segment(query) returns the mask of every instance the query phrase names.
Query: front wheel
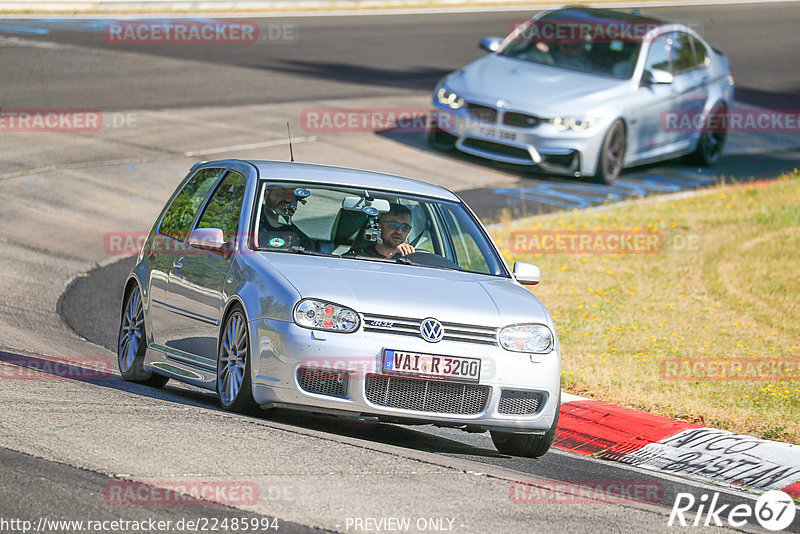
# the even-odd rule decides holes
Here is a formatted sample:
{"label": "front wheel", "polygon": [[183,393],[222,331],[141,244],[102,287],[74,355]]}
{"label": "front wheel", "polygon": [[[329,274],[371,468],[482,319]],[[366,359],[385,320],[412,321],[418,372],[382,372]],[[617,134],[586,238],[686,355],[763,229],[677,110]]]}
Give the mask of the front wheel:
{"label": "front wheel", "polygon": [[250,360],[250,353],[247,323],[241,308],[237,307],[228,316],[223,329],[218,351],[217,378],[217,390],[222,408],[228,411],[240,413],[246,413],[254,409],[256,405],[252,394]]}
{"label": "front wheel", "polygon": [[[427,142],[432,148],[447,152],[454,151],[457,137],[442,129],[438,125],[438,115],[434,115],[431,119],[426,134]],[[447,120],[455,117],[449,116]]]}
{"label": "front wheel", "polygon": [[691,157],[694,163],[703,166],[711,166],[717,163],[721,156],[725,143],[727,131],[727,109],[723,106],[716,106],[710,113],[705,123],[696,148]]}
{"label": "front wheel", "polygon": [[125,298],[118,339],[118,365],[122,378],[127,381],[132,381],[155,387],[164,387],[170,378],[161,375],[144,371],[143,366],[147,345],[144,315],[141,292],[137,284],[128,293]]}
{"label": "front wheel", "polygon": [[597,167],[595,175],[595,179],[600,183],[611,185],[621,174],[626,146],[626,131],[624,123],[620,120],[616,120],[611,126],[604,137],[600,154],[598,158]]}
{"label": "front wheel", "polygon": [[549,430],[544,435],[519,434],[497,431],[490,431],[491,438],[495,446],[500,453],[515,456],[535,458],[541,457],[549,450],[556,435],[560,410],[560,392],[559,392],[554,420]]}

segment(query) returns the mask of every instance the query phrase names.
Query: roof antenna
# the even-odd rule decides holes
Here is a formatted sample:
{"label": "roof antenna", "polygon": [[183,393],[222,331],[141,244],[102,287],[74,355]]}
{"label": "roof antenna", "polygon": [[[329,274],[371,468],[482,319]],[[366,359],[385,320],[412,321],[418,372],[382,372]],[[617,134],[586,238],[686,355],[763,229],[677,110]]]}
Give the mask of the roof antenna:
{"label": "roof antenna", "polygon": [[287,128],[289,144],[290,152],[290,162],[294,162],[293,153],[292,143],[291,138],[291,134],[290,130],[289,121],[287,121]]}

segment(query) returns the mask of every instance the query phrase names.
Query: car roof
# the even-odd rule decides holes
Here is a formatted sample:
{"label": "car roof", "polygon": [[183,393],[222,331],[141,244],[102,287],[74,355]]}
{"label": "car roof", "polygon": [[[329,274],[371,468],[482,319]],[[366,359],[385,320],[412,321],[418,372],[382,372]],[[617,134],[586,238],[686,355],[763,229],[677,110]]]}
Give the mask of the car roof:
{"label": "car roof", "polygon": [[246,160],[258,169],[259,178],[283,181],[301,181],[346,186],[351,186],[368,189],[379,189],[457,201],[461,201],[456,195],[444,187],[413,179],[382,173],[349,168],[306,163],[254,160]]}
{"label": "car roof", "polygon": [[644,21],[653,24],[664,25],[669,23],[652,17],[639,14],[629,13],[609,9],[571,6],[567,7],[547,12],[541,19],[546,19],[550,18],[561,19],[566,17],[572,19],[587,20],[620,21],[629,22]]}

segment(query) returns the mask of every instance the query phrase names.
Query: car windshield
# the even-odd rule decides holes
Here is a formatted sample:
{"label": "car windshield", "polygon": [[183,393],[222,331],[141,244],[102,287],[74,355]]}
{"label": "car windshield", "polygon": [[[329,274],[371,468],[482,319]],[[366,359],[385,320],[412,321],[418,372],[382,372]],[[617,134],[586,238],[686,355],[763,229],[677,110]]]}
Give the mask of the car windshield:
{"label": "car windshield", "polygon": [[574,21],[549,20],[530,20],[519,28],[514,38],[499,51],[500,55],[529,62],[592,74],[624,79],[632,77],[641,46],[641,41],[637,38],[612,38],[621,34],[608,24],[585,24],[588,30],[581,33],[581,25]]}
{"label": "car windshield", "polygon": [[[459,202],[385,191],[282,181],[278,182],[262,182],[257,200],[254,238],[256,249],[264,251],[338,256],[356,261],[387,261],[438,268],[459,270],[508,277],[507,272],[487,236],[469,211]],[[413,253],[407,246],[397,247],[401,242],[413,246]],[[399,253],[404,247],[406,254]]]}

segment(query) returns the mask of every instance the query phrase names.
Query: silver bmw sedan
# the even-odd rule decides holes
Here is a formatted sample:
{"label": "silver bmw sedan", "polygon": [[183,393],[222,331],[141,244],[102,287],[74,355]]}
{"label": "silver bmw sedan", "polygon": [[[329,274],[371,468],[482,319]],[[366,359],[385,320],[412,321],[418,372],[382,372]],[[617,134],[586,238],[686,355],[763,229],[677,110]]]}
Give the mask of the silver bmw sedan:
{"label": "silver bmw sedan", "polygon": [[733,80],[726,56],[709,46],[692,28],[637,15],[604,9],[574,7],[540,13],[533,19],[516,23],[507,38],[486,37],[480,45],[491,53],[441,79],[433,90],[435,127],[429,130],[429,142],[439,149],[452,149],[501,162],[538,167],[542,171],[555,174],[590,177],[604,183],[612,183],[624,168],[690,154],[699,165],[713,165],[720,157],[725,141],[728,115],[733,99]]}
{"label": "silver bmw sedan", "polygon": [[218,392],[222,408],[234,411],[280,407],[406,424],[431,424],[471,431],[490,431],[498,450],[507,454],[537,457],[547,452],[556,432],[560,397],[560,348],[552,318],[538,298],[522,285],[539,283],[539,268],[518,261],[511,272],[478,219],[456,195],[444,188],[407,178],[350,169],[294,163],[228,160],[196,164],[178,187],[152,227],[124,288],[117,360],[124,379],[161,387],[171,378]]}

